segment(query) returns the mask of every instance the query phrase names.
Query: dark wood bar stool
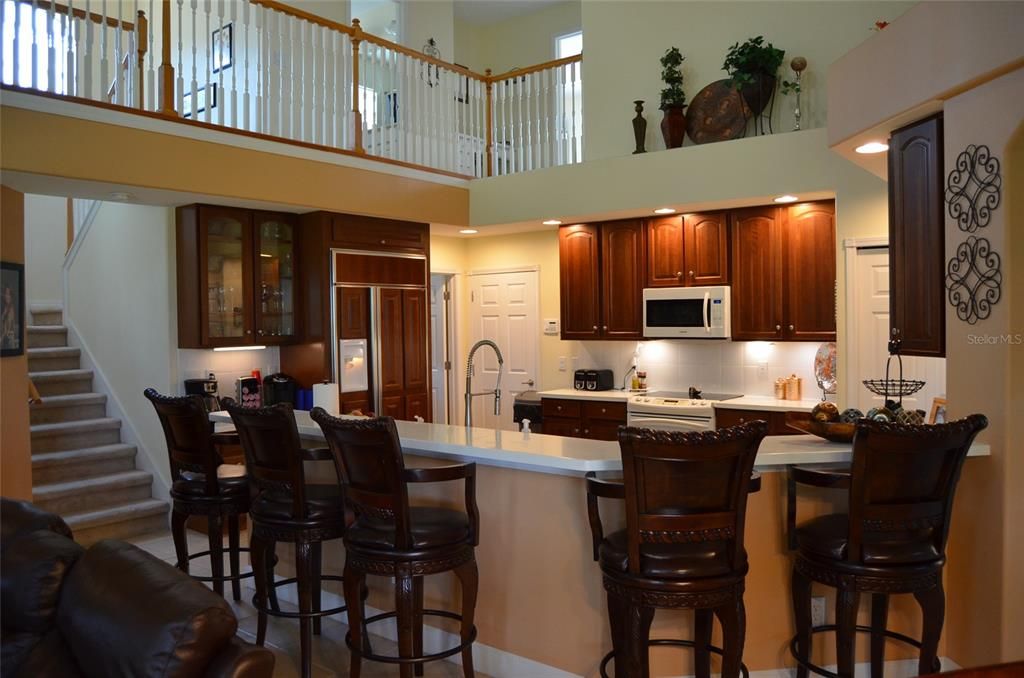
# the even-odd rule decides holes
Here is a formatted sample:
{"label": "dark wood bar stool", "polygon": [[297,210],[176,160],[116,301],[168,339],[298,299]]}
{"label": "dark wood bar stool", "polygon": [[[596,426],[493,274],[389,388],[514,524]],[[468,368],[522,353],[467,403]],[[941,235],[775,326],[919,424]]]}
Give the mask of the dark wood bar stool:
{"label": "dark wood bar stool", "polygon": [[[343,480],[346,499],[355,510],[356,518],[345,535],[346,559],[344,572],[346,599],[355,600],[368,574],[394,577],[396,610],[365,619],[360,605],[348,606],[349,631],[345,639],[351,653],[350,678],[359,678],[362,658],[399,665],[402,678],[422,675],[424,663],[461,653],[464,676],[474,677],[472,646],[477,634],[474,618],[478,581],[475,547],[478,543],[479,519],[475,496],[475,463],[416,469],[405,468],[400,442],[394,421],[391,417],[357,420],[336,419],[319,407],[310,414],[322,429]],[[445,508],[410,506],[407,484],[460,480],[465,482],[465,512]],[[423,576],[453,571],[462,588],[462,614],[423,608]],[[423,654],[423,615],[451,618],[461,621],[460,645],[437,653]],[[372,653],[364,642],[365,626],[387,618],[397,618],[400,651],[397,657]]]}
{"label": "dark wood bar stool", "polygon": [[[871,677],[880,678],[884,661],[884,647],[887,637],[920,648],[918,671],[921,675],[938,671],[937,649],[944,621],[945,599],[941,578],[955,489],[965,458],[976,435],[988,425],[983,415],[973,415],[954,423],[925,426],[909,426],[862,420],[857,425],[853,446],[853,461],[848,478],[850,513],[819,516],[799,526],[795,532],[797,550],[792,577],[792,593],[797,632],[790,649],[799,666],[798,678],[806,678],[809,670],[828,677],[853,677],[856,632],[871,634]],[[922,608],[923,630],[921,641],[886,629],[889,595],[911,592]],[[811,588],[813,581],[837,588],[836,624],[811,627]],[[810,662],[812,633],[835,631],[839,673],[830,672]],[[842,472],[821,471],[822,480],[802,474],[797,482],[842,488]],[[861,593],[871,594],[871,626],[855,624]]]}
{"label": "dark wood bar stool", "polygon": [[[592,531],[595,561],[599,561],[607,594],[613,649],[601,662],[601,675],[607,677],[606,664],[615,658],[615,678],[647,678],[649,672],[648,646],[655,645],[694,647],[697,678],[710,677],[710,653],[721,654],[723,678],[748,675],[742,660],[745,633],[744,582],[748,567],[744,541],[747,494],[760,488],[760,478],[751,476],[757,450],[767,431],[767,422],[757,421],[712,432],[682,433],[623,427],[618,431],[623,465],[623,484],[619,485],[588,475],[588,510]],[[649,639],[650,626],[657,608],[691,609],[695,610],[695,640]],[[625,498],[626,529],[604,536],[596,498]],[[711,646],[713,617],[717,616],[723,629],[723,648]]]}
{"label": "dark wood bar stool", "polygon": [[[236,441],[234,434],[216,435],[200,395],[177,397],[165,396],[150,388],[144,391],[145,397],[153,404],[164,432],[173,481],[170,493],[172,501],[171,530],[179,569],[189,574],[189,561],[203,557],[210,557],[212,577],[190,575],[198,581],[211,582],[215,591],[223,597],[225,581],[230,581],[234,600],[241,600],[240,580],[251,577],[252,573],[240,574],[239,554],[250,550],[240,546],[239,516],[248,513],[250,502],[249,488],[244,466],[224,465],[216,449],[217,442],[224,444]],[[209,550],[189,555],[185,523],[191,515],[206,517]],[[225,576],[223,569],[223,521],[226,517],[228,526],[230,575]]]}
{"label": "dark wood bar stool", "polygon": [[[241,407],[228,398],[223,403],[236,426],[245,456],[248,475],[253,494],[249,512],[252,523],[250,541],[256,585],[254,604],[258,612],[257,645],[264,645],[269,615],[299,619],[302,676],[311,676],[312,635],[320,633],[320,618],[346,611],[346,605],[321,611],[321,580],[343,581],[341,576],[322,574],[322,542],[343,537],[346,529],[346,513],[340,484],[311,484],[306,482],[303,462],[308,459],[301,445],[291,404],[282,403],[260,408]],[[271,565],[273,549],[276,542],[294,543],[296,551],[296,577],[274,582]],[[277,586],[297,584],[299,612],[287,612],[267,606],[268,596]]]}

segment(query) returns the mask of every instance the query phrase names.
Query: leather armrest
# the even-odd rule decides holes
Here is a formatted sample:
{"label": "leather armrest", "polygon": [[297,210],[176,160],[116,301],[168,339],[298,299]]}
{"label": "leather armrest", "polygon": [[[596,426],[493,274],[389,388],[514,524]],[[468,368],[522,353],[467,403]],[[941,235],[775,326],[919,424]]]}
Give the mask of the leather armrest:
{"label": "leather armrest", "polygon": [[214,658],[207,667],[204,675],[208,678],[272,678],[275,662],[275,658],[271,650],[253,645],[234,637]]}

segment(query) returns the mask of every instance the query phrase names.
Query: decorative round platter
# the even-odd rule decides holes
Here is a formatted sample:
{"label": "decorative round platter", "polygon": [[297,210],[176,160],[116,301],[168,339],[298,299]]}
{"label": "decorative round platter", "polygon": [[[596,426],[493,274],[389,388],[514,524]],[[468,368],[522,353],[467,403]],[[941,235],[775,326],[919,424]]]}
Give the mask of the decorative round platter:
{"label": "decorative round platter", "polygon": [[826,393],[836,393],[837,377],[837,367],[836,344],[833,342],[825,342],[820,345],[816,353],[814,361],[814,372],[817,383]]}
{"label": "decorative round platter", "polygon": [[713,82],[702,89],[692,100],[686,114],[688,135],[694,143],[699,144],[721,141],[743,137],[748,120],[752,114],[739,92],[726,79]]}

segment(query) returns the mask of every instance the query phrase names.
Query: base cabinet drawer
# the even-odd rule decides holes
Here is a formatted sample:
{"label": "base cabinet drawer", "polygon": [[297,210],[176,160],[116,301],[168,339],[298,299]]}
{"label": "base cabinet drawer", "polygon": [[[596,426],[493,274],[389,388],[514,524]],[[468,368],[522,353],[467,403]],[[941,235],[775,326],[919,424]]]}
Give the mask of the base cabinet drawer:
{"label": "base cabinet drawer", "polygon": [[785,412],[757,410],[735,409],[715,408],[715,427],[720,429],[743,424],[758,420],[762,420],[768,422],[768,435],[799,435],[800,432],[788,427],[785,420]]}
{"label": "base cabinet drawer", "polygon": [[608,421],[620,423],[625,423],[626,419],[626,404],[617,402],[591,401],[584,401],[583,408],[583,418],[591,420],[595,420]]}
{"label": "base cabinet drawer", "polygon": [[617,440],[618,428],[626,423],[626,404],[622,402],[604,401],[592,401],[568,399],[542,398],[543,428],[544,434],[595,440],[613,441]]}
{"label": "base cabinet drawer", "polygon": [[553,435],[567,437],[581,437],[581,424],[578,418],[572,419],[556,417],[545,417],[541,427],[545,435]]}
{"label": "base cabinet drawer", "polygon": [[577,419],[581,417],[581,401],[566,399],[554,399],[542,398],[542,413],[546,423],[549,417],[555,417],[572,418]]}

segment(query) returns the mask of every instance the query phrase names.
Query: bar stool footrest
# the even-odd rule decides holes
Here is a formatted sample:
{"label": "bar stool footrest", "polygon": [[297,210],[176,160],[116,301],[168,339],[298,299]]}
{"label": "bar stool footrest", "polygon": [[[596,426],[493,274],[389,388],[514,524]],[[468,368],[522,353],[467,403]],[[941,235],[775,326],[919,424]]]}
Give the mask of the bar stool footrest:
{"label": "bar stool footrest", "polygon": [[[220,577],[196,575],[189,573],[189,577],[197,581],[204,582],[210,582],[219,581],[230,582],[250,578],[254,576],[254,571],[246,572],[238,575],[225,575]],[[190,562],[195,559],[203,557],[210,557],[212,561],[212,552],[210,549],[188,555],[187,561]],[[250,551],[249,547],[240,547],[237,552],[241,553]],[[230,549],[224,548],[221,555],[229,555]],[[178,569],[182,569],[182,564],[179,560],[175,565]]]}
{"label": "bar stool footrest", "polygon": [[[812,663],[798,654],[796,646],[798,638],[795,636],[791,639],[790,646],[791,655],[798,664],[810,672],[829,678],[842,678],[838,673],[830,671]],[[921,642],[909,636],[883,628],[881,635],[908,644],[916,648],[921,649]],[[838,631],[837,624],[827,624],[811,627],[811,634]],[[856,625],[854,630],[858,633],[872,634],[876,632],[870,626]]]}
{"label": "bar stool footrest", "polygon": [[[257,594],[253,594],[252,605],[258,612],[262,612],[271,616],[296,619],[314,618],[318,618],[342,613],[348,610],[347,604],[330,609],[307,613],[296,612],[276,611],[268,607],[260,606],[257,598]],[[272,585],[275,590],[282,586],[297,583],[298,579],[296,576],[291,578],[275,581]],[[321,575],[320,581],[335,581],[340,582],[344,581],[343,577],[338,575]]]}
{"label": "bar stool footrest", "polygon": [[[443,659],[460,653],[475,642],[477,635],[477,629],[475,624],[471,629],[469,638],[458,645],[440,652],[413,657],[398,657],[367,652],[353,646],[350,631],[346,632],[345,639],[346,645],[352,653],[364,659],[391,664],[416,664]],[[448,611],[432,609],[422,609],[423,616],[437,616],[451,619],[462,622],[462,615]],[[363,623],[364,633],[370,624],[388,619],[397,617],[397,611],[392,611],[379,614],[366,618]]]}
{"label": "bar stool footrest", "polygon": [[[695,642],[691,640],[677,639],[652,639],[647,642],[647,647],[656,646],[673,646],[695,648],[696,646]],[[609,678],[607,671],[607,665],[614,657],[615,653],[614,650],[605,655],[602,659],[599,670],[601,678]],[[711,653],[723,656],[724,654],[722,649],[716,646],[708,644],[707,648]],[[741,675],[745,678],[749,678],[749,671],[746,665],[741,662],[740,667]]]}

